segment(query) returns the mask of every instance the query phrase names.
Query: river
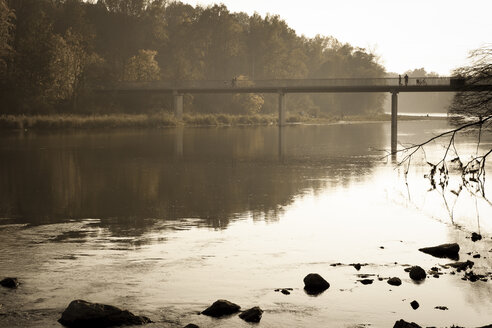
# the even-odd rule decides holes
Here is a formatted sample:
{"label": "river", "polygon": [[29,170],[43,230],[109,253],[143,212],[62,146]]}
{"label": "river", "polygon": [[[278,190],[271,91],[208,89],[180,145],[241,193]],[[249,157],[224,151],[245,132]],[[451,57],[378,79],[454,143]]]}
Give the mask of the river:
{"label": "river", "polygon": [[[473,327],[492,323],[492,280],[473,282],[462,280],[463,273],[451,274],[452,269],[443,269],[439,278],[429,277],[421,284],[414,283],[403,269],[417,264],[426,269],[452,262],[419,252],[418,248],[451,242],[461,244],[460,260],[474,260],[474,273],[490,273],[492,269],[492,208],[484,197],[476,197],[464,188],[458,196],[450,192],[457,180],[450,180],[448,191],[430,190],[429,180],[424,177],[429,168],[425,161],[436,162],[443,153],[445,143],[434,143],[426,147],[426,158],[420,153],[413,157],[407,181],[404,177],[405,166],[396,167],[382,150],[390,148],[390,122],[289,126],[280,131],[276,126],[256,127],[185,128],[141,131],[130,130],[61,132],[28,131],[0,132],[0,277],[16,276],[22,284],[15,291],[0,287],[0,327],[61,327],[56,321],[69,302],[75,299],[111,304],[151,318],[155,322],[147,327],[182,327],[191,322],[204,327],[250,327],[236,316],[216,320],[198,313],[218,299],[227,299],[246,309],[258,305],[265,311],[258,327],[391,327],[399,318],[426,326],[444,327],[454,325]],[[449,128],[446,119],[399,121],[399,141],[404,143],[420,142]],[[314,298],[303,291],[303,277],[312,272],[320,273],[332,286]],[[455,144],[461,156],[476,154],[476,131],[458,135]],[[492,148],[492,136],[486,133],[481,139],[479,152]],[[386,278],[398,276],[404,283],[398,287],[387,285]],[[484,239],[473,243],[470,238],[472,232],[480,232]],[[375,280],[370,286],[359,281],[364,274]],[[290,295],[275,292],[276,288],[293,288]],[[417,300],[421,306],[415,311],[410,306],[411,300]],[[352,263],[362,263],[362,268],[357,272]],[[435,306],[446,306],[449,310],[438,310]]]}

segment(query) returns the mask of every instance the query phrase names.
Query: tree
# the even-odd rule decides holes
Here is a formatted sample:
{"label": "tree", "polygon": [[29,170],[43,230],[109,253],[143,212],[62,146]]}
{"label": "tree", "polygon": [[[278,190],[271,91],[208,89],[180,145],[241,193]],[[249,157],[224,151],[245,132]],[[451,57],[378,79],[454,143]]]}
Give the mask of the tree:
{"label": "tree", "polygon": [[411,70],[407,70],[404,74],[408,75],[410,77],[422,78],[427,77],[437,77],[439,76],[437,73],[433,72],[428,73],[425,69],[424,67],[420,68]]}
{"label": "tree", "polygon": [[234,15],[229,12],[226,6],[222,4],[206,8],[200,14],[196,22],[196,27],[195,31],[199,39],[194,40],[200,47],[204,53],[205,72],[208,79],[228,79],[241,73],[234,70],[234,62],[240,62],[241,54],[244,52],[242,38],[242,27],[236,19]]}
{"label": "tree", "polygon": [[[8,105],[1,109],[23,113],[61,111],[83,99],[92,105],[90,98],[101,100],[89,90],[92,85],[108,84],[123,80],[144,81],[161,79],[170,80],[211,80],[228,81],[235,77],[244,76],[246,80],[375,76],[381,71],[376,59],[370,52],[338,42],[335,38],[319,36],[313,39],[299,36],[278,15],[261,16],[230,12],[225,5],[214,5],[207,7],[193,6],[179,2],[164,0],[0,0],[0,68],[9,62],[9,80],[2,79],[1,98]],[[257,95],[241,96],[229,94],[221,96],[194,95],[186,98],[186,107],[198,112],[277,112],[277,99],[275,95]],[[365,95],[357,101],[343,95],[327,95],[328,101],[317,101],[319,95],[289,95],[289,108],[315,115],[322,109],[335,111],[342,107],[346,110],[363,111],[379,107],[372,95]],[[104,110],[117,107],[103,105]]]}
{"label": "tree", "polygon": [[162,69],[162,74],[165,79],[174,80],[194,80],[205,79],[205,74],[204,69],[205,65],[204,60],[205,54],[201,46],[200,39],[197,35],[196,21],[199,14],[197,10],[188,4],[173,2],[167,6],[164,12],[164,20],[166,27],[167,39],[156,47],[158,54],[156,57]]}
{"label": "tree", "polygon": [[123,79],[126,81],[155,81],[160,80],[160,69],[155,57],[158,51],[142,49],[138,51],[138,54],[130,58],[125,66],[124,77]]}
{"label": "tree", "polygon": [[[453,72],[455,76],[464,78],[467,85],[471,85],[492,84],[492,44],[475,50],[471,52],[470,57],[472,60],[472,64],[458,69]],[[458,92],[455,96],[451,107],[450,108],[450,113],[456,114],[468,117],[480,118],[484,118],[492,115],[492,91],[478,91],[476,92]]]}
{"label": "tree", "polygon": [[17,108],[21,113],[40,112],[51,110],[55,102],[53,91],[53,76],[50,70],[53,66],[56,54],[56,48],[60,45],[59,40],[53,33],[53,22],[51,18],[51,13],[53,8],[47,1],[41,1],[37,2],[33,1],[23,3],[16,2],[19,7],[15,9],[17,17],[16,32],[14,45],[16,54],[13,62],[12,75],[13,82],[15,92],[14,99],[18,104]]}
{"label": "tree", "polygon": [[[430,170],[426,176],[429,180],[432,190],[439,189],[443,195],[448,186],[452,171],[459,172],[461,182],[458,187],[450,191],[458,197],[463,188],[467,190],[474,196],[483,198],[492,207],[492,202],[485,195],[485,180],[486,160],[492,152],[490,146],[480,153],[479,148],[483,133],[489,132],[492,121],[492,90],[487,91],[465,91],[457,93],[450,108],[450,112],[463,116],[466,120],[457,127],[433,137],[418,144],[405,146],[391,154],[395,155],[401,152],[403,156],[397,165],[406,165],[405,177],[408,173],[412,158],[421,150],[425,158],[425,146],[436,141],[445,141],[444,153],[438,161],[433,163],[426,160]],[[491,75],[492,71],[492,49],[489,47],[471,51],[472,64],[454,71],[459,75],[460,79],[464,79],[465,85],[477,86],[482,85],[492,85]],[[455,146],[455,140],[459,133],[469,132],[474,130],[477,134],[477,144],[475,154],[460,154]],[[452,207],[450,213],[452,220]]]}
{"label": "tree", "polygon": [[[237,113],[244,114],[255,114],[259,113],[264,103],[264,100],[262,96],[257,94],[249,94],[240,93],[232,95],[232,104],[237,111]],[[245,77],[241,75],[241,76],[237,77],[237,83],[243,86],[251,86],[254,84]]]}
{"label": "tree", "polygon": [[0,0],[0,78],[6,71],[7,63],[11,58],[13,53],[12,42],[12,35],[14,28],[13,20],[15,19],[14,13],[8,6],[5,0]]}
{"label": "tree", "polygon": [[[324,41],[323,55],[319,67],[315,69],[312,75],[315,78],[325,79],[336,78],[374,78],[383,77],[385,73],[384,68],[378,62],[378,57],[362,48],[355,48],[349,44],[344,44],[333,38]],[[319,95],[314,97],[315,103],[318,106],[325,112],[343,115],[372,113],[382,111],[383,94],[338,94],[336,95]],[[315,39],[316,43],[321,41]]]}

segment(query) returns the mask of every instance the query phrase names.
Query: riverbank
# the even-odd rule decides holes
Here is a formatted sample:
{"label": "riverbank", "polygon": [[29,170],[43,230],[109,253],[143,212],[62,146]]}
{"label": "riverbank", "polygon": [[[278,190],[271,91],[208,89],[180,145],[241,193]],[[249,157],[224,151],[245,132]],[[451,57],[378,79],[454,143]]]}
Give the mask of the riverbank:
{"label": "riverbank", "polygon": [[[180,122],[170,113],[164,112],[152,114],[118,114],[96,115],[59,114],[45,115],[0,115],[0,129],[7,129],[79,129],[122,128],[159,128],[181,126],[230,126],[253,125],[269,125],[278,124],[278,116],[273,114],[236,115],[224,114],[185,114]],[[392,119],[390,114],[377,114],[375,115],[357,115],[340,117],[336,116],[313,117],[300,115],[289,115],[286,120],[288,124],[302,123],[315,124],[327,124],[347,122],[365,122],[388,121]],[[442,119],[442,117],[437,117],[406,115],[399,115],[398,120]]]}

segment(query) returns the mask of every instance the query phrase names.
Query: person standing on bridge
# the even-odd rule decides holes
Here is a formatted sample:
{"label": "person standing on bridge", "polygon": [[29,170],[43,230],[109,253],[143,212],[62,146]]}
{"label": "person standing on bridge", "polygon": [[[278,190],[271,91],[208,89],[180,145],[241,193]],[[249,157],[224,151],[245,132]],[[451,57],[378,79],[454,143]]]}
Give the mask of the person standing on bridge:
{"label": "person standing on bridge", "polygon": [[409,78],[407,74],[406,73],[404,77],[405,85],[406,87],[408,84],[408,82]]}
{"label": "person standing on bridge", "polygon": [[402,78],[400,73],[399,75],[399,83],[398,81],[400,87],[401,85],[402,87]]}

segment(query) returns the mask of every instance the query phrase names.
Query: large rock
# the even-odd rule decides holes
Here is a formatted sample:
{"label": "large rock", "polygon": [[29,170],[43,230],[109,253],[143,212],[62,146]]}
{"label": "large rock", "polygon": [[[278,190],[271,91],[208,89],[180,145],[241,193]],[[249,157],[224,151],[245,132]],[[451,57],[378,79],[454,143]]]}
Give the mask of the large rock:
{"label": "large rock", "polygon": [[410,323],[405,321],[402,319],[398,320],[400,321],[395,322],[393,328],[423,328],[417,324],[413,322]]}
{"label": "large rock", "polygon": [[420,248],[419,251],[429,254],[436,257],[443,258],[457,259],[459,258],[459,254],[460,246],[456,243],[451,243],[449,244],[444,244],[432,247]]}
{"label": "large rock", "polygon": [[137,316],[126,310],[122,310],[114,306],[96,303],[92,303],[82,300],[73,300],[64,311],[58,322],[67,327],[97,327],[97,328],[128,325],[140,325],[152,322],[149,318],[142,316]]}
{"label": "large rock", "polygon": [[240,318],[247,322],[253,322],[257,323],[261,320],[263,311],[262,309],[256,306],[243,312],[240,314],[239,315]]}
{"label": "large rock", "polygon": [[19,286],[19,282],[18,282],[17,278],[15,278],[7,277],[0,281],[0,285],[7,288],[16,288]]}
{"label": "large rock", "polygon": [[240,306],[229,301],[220,299],[215,302],[209,307],[205,310],[201,312],[203,314],[209,316],[215,317],[219,317],[232,314],[239,312],[240,308]]}
{"label": "large rock", "polygon": [[410,268],[409,275],[412,280],[419,281],[424,280],[426,277],[426,273],[424,269],[419,266],[414,266]]}
{"label": "large rock", "polygon": [[304,288],[307,293],[311,295],[316,295],[321,293],[330,287],[330,284],[323,278],[318,274],[316,273],[309,273],[303,280],[305,285]]}
{"label": "large rock", "polygon": [[199,328],[199,326],[194,324],[189,324],[184,327],[185,328]]}

